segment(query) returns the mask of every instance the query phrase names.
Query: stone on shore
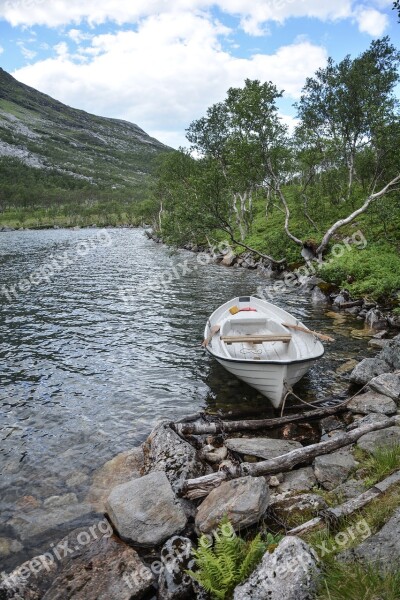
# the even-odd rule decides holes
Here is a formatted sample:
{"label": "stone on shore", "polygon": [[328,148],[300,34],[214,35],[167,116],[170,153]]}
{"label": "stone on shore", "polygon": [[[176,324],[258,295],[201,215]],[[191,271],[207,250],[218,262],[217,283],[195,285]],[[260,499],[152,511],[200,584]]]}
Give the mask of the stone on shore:
{"label": "stone on shore", "polygon": [[21,543],[18,540],[6,537],[0,537],[0,558],[5,558],[11,554],[19,552],[23,547]]}
{"label": "stone on shore", "polygon": [[386,447],[395,444],[400,444],[400,426],[393,426],[388,428],[370,432],[366,434],[359,438],[357,442],[357,446],[364,450],[368,452],[373,453],[376,448],[381,447]]}
{"label": "stone on shore", "polygon": [[139,478],[118,486],[113,489],[106,503],[106,510],[115,528],[122,539],[131,543],[146,546],[156,546],[175,534],[179,533],[184,529],[187,520],[181,504],[177,500],[170,483],[165,473],[161,471],[156,471]]}
{"label": "stone on shore", "polygon": [[379,358],[385,361],[389,365],[390,371],[394,371],[400,369],[400,335],[398,335],[391,340],[389,345],[384,348],[379,354]]}
{"label": "stone on shore", "polygon": [[232,451],[234,451],[244,455],[254,456],[265,459],[273,458],[287,453],[291,451],[303,447],[300,443],[295,441],[278,439],[257,437],[258,438],[249,438],[239,437],[237,438],[230,438],[225,441],[225,445]]}
{"label": "stone on shore", "polygon": [[319,573],[317,553],[302,540],[294,536],[287,536],[279,544],[273,553],[265,553],[261,563],[251,575],[246,582],[235,589],[233,600],[312,600],[315,596],[315,588]]}
{"label": "stone on shore", "polygon": [[192,578],[185,572],[194,568],[194,560],[191,553],[192,547],[192,543],[189,538],[178,536],[174,536],[165,543],[161,551],[161,557],[162,566],[159,577],[158,584],[158,596],[159,600],[191,600],[193,596]]}
{"label": "stone on shore", "polygon": [[[371,391],[364,394],[359,395],[352,399],[347,405],[347,407],[351,412],[366,415],[370,413],[378,413],[386,415],[396,414],[397,410],[395,402],[386,394]],[[375,378],[370,382],[370,387],[374,387],[371,384],[375,379],[377,380],[391,374],[386,374]]]}
{"label": "stone on shore", "polygon": [[271,502],[270,507],[275,515],[281,520],[292,522],[294,520],[305,514],[310,518],[317,515],[319,511],[327,508],[327,505],[323,497],[317,494],[307,493],[303,493],[295,496],[288,496],[285,494],[280,494],[274,497]]}
{"label": "stone on shore", "polygon": [[112,489],[119,485],[140,477],[144,462],[143,451],[142,447],[137,447],[119,454],[107,462],[94,473],[91,486],[86,497],[86,501],[92,504],[96,511],[101,512],[105,512],[105,503]]}
{"label": "stone on shore", "polygon": [[365,322],[366,326],[376,330],[382,330],[386,329],[387,325],[388,325],[387,320],[383,313],[379,310],[375,308],[371,308],[367,313],[365,317]]}
{"label": "stone on shore", "polygon": [[280,484],[279,489],[280,492],[298,492],[307,491],[313,488],[317,483],[315,475],[312,467],[305,467],[288,472],[284,474],[284,478],[282,483]]}
{"label": "stone on shore", "polygon": [[357,466],[354,458],[350,451],[346,449],[341,449],[331,453],[316,457],[314,461],[314,473],[319,483],[327,490],[332,490],[347,479],[351,471]]}
{"label": "stone on shore", "polygon": [[22,541],[45,535],[50,537],[62,530],[64,535],[69,530],[76,528],[80,524],[88,522],[93,519],[94,512],[91,505],[84,503],[78,503],[77,498],[75,494],[67,494],[63,496],[54,496],[48,499],[48,507],[42,507],[22,513],[17,513],[6,523],[14,528],[14,530]]}
{"label": "stone on shore", "polygon": [[390,366],[383,359],[376,357],[378,358],[366,358],[356,365],[350,375],[350,381],[357,384],[363,385],[367,384],[370,380],[376,376],[390,371]]}
{"label": "stone on shore", "polygon": [[400,397],[400,373],[384,373],[372,379],[369,383],[369,387],[377,392],[397,401]]}
{"label": "stone on shore", "polygon": [[197,512],[195,522],[197,529],[203,533],[208,533],[215,529],[221,521],[225,514],[227,515],[234,529],[237,530],[243,527],[249,526],[259,521],[267,510],[269,503],[269,487],[263,477],[256,477],[247,476],[221,483],[221,485],[210,492],[200,505]]}
{"label": "stone on shore", "polygon": [[5,600],[138,600],[149,592],[155,580],[151,570],[145,566],[134,549],[124,544],[114,536],[110,537],[112,533],[109,523],[104,520],[87,527],[75,530],[57,544],[62,560],[58,560],[49,547],[48,554],[37,556],[15,569],[0,585],[0,599]]}
{"label": "stone on shore", "polygon": [[400,562],[400,508],[394,514],[382,528],[375,534],[369,537],[358,546],[350,551],[345,552],[342,558],[354,560],[354,558],[370,564],[376,564],[378,568],[388,569],[387,568],[398,569]]}
{"label": "stone on shore", "polygon": [[147,474],[161,471],[165,473],[174,491],[179,493],[186,479],[199,477],[213,470],[207,471],[207,467],[200,461],[193,446],[178,436],[171,428],[168,422],[164,421],[157,425],[153,430],[143,445],[144,457],[144,468],[143,472]]}
{"label": "stone on shore", "polygon": [[236,256],[233,252],[230,252],[226,253],[220,263],[221,264],[229,267],[233,265],[235,261],[236,257]]}

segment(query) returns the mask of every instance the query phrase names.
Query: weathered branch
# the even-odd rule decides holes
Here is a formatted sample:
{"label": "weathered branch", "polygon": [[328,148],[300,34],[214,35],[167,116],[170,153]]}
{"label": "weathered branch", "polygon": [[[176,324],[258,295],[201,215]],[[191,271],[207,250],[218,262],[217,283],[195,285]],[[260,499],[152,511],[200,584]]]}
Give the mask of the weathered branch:
{"label": "weathered branch", "polygon": [[342,504],[334,508],[329,508],[323,511],[321,515],[310,520],[288,531],[286,535],[300,535],[323,525],[327,522],[331,523],[351,514],[367,505],[367,504],[387,491],[393,485],[400,484],[400,471],[397,471],[386,478],[381,482],[376,484],[357,497],[349,500]]}
{"label": "weathered branch", "polygon": [[387,420],[364,425],[347,432],[342,433],[328,440],[297,449],[277,457],[255,463],[242,463],[238,465],[233,465],[226,469],[213,474],[193,479],[187,480],[184,489],[184,496],[191,498],[199,497],[208,493],[214,488],[219,486],[224,480],[231,479],[235,479],[244,476],[261,476],[270,475],[281,472],[289,471],[298,464],[307,463],[317,456],[329,453],[339,448],[352,444],[362,436],[370,432],[396,425],[399,420],[396,416]]}
{"label": "weathered branch", "polygon": [[263,429],[272,429],[287,424],[307,420],[318,419],[346,411],[346,405],[344,402],[339,405],[322,408],[283,417],[258,420],[222,421],[207,423],[195,422],[191,419],[186,418],[186,421],[181,420],[175,423],[171,423],[172,428],[181,435],[194,435],[213,434],[230,433],[244,431],[255,431]]}
{"label": "weathered branch", "polygon": [[266,260],[267,260],[273,264],[278,265],[282,265],[286,263],[286,259],[285,258],[278,260],[277,260],[266,254],[262,253],[259,251],[249,246],[243,242],[236,240],[231,231],[227,230],[226,231],[229,235],[233,243],[242,247],[257,255]]}
{"label": "weathered branch", "polygon": [[366,211],[371,204],[379,198],[385,195],[400,179],[400,173],[379,191],[370,195],[359,209],[356,210],[347,217],[336,222],[328,229],[316,251],[316,255],[325,251],[334,233],[340,228],[350,223],[358,216]]}

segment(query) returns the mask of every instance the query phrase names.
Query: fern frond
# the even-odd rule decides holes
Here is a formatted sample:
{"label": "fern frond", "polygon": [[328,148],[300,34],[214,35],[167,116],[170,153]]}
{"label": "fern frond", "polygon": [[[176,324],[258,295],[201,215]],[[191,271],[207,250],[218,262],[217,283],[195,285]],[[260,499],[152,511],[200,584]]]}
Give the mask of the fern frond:
{"label": "fern frond", "polygon": [[226,515],[213,534],[215,544],[211,545],[209,536],[200,536],[197,549],[191,550],[198,570],[186,572],[201,585],[211,596],[215,600],[223,600],[230,597],[235,587],[246,579],[257,566],[266,550],[271,551],[281,536],[267,534],[265,542],[259,533],[253,540],[247,542],[235,533]]}

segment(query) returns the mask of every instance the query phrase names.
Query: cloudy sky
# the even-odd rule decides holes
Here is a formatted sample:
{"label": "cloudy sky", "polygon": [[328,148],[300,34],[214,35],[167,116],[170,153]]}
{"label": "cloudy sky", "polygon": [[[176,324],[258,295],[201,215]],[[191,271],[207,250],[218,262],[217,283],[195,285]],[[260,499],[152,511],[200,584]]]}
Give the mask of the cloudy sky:
{"label": "cloudy sky", "polygon": [[400,46],[400,26],[390,0],[70,0],[0,0],[0,65],[19,80],[69,105],[99,115],[125,119],[137,124],[159,140],[173,147],[186,146],[185,131],[191,121],[203,116],[207,107],[224,98],[229,86],[242,86],[245,78],[271,81],[286,92],[279,110],[289,124],[295,115],[291,104],[298,98],[306,77],[325,64],[328,55],[339,61],[348,53],[355,57],[367,48],[374,39],[388,34],[395,46]]}

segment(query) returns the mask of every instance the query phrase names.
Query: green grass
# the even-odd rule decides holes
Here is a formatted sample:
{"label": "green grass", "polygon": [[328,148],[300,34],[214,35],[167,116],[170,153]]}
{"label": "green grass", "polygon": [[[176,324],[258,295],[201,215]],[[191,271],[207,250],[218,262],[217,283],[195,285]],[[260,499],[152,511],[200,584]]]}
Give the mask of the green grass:
{"label": "green grass", "polygon": [[347,288],[354,297],[366,296],[370,295],[375,298],[386,296],[400,289],[400,257],[396,249],[385,242],[372,242],[363,249],[355,249],[344,253],[342,257],[332,258],[328,256],[328,260],[319,272],[321,277],[341,287]]}
{"label": "green grass", "polygon": [[400,468],[400,443],[390,444],[391,445],[377,447],[371,454],[363,451],[357,450],[356,457],[360,464],[358,468],[363,477],[365,485],[367,488],[382,480]]}
{"label": "green grass", "polygon": [[327,568],[324,573],[317,596],[318,600],[400,600],[400,570],[387,571],[383,572],[379,570],[373,565],[365,565],[358,563],[341,563],[337,561],[333,561]]}

